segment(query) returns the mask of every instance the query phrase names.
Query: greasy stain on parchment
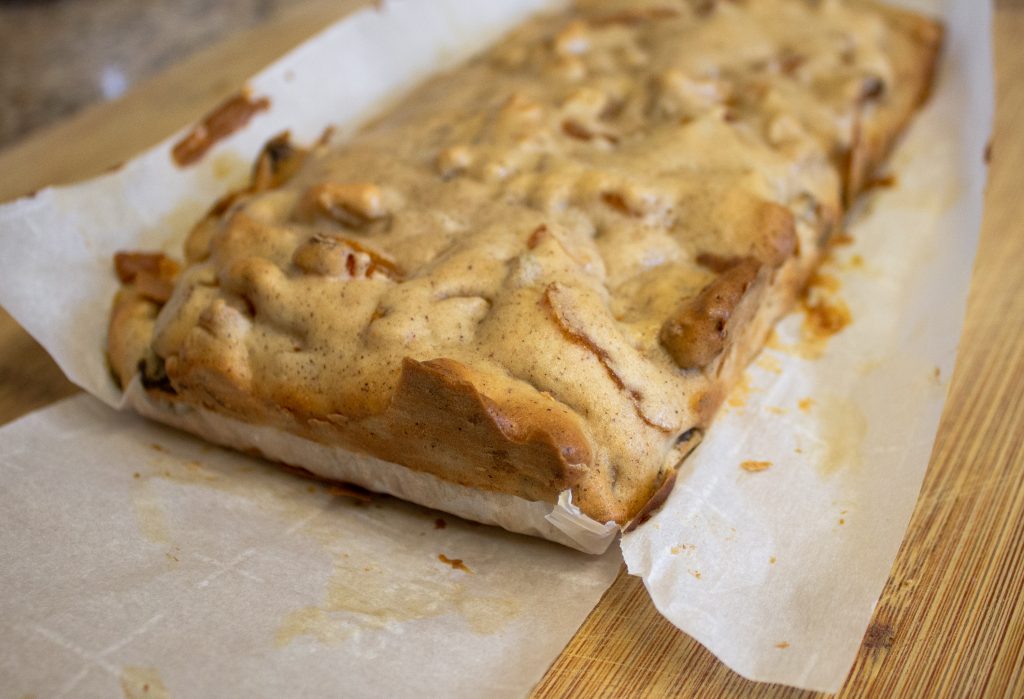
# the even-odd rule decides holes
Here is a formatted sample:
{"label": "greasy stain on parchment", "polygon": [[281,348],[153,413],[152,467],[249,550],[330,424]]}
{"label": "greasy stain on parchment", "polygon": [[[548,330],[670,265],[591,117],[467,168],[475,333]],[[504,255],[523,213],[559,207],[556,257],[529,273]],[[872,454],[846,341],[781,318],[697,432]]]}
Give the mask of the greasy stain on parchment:
{"label": "greasy stain on parchment", "polygon": [[[830,339],[842,331],[854,321],[848,305],[840,296],[841,282],[839,278],[822,269],[812,275],[798,301],[798,310],[803,315],[799,338],[795,344],[783,343],[773,329],[770,333],[765,344],[766,348],[808,360],[818,359],[824,355]],[[829,254],[823,262],[823,267],[835,267],[837,264]]]}
{"label": "greasy stain on parchment", "polygon": [[251,161],[247,161],[234,152],[227,151],[219,154],[212,159],[212,171],[215,178],[223,182],[227,182],[241,187],[249,175],[252,165]]}
{"label": "greasy stain on parchment", "polygon": [[152,667],[125,666],[122,671],[121,684],[125,699],[168,699],[169,695],[167,690],[160,677],[157,669]]}
{"label": "greasy stain on parchment", "polygon": [[782,374],[782,367],[777,357],[773,356],[772,354],[762,352],[755,362],[757,367],[767,372],[778,374]]}
{"label": "greasy stain on parchment", "polygon": [[[340,643],[361,630],[383,628],[394,623],[450,616],[461,618],[472,631],[481,634],[496,633],[521,614],[521,601],[486,593],[486,581],[468,573],[426,553],[416,565],[404,564],[397,576],[393,568],[378,566],[372,555],[361,556],[338,552],[342,543],[350,544],[350,530],[343,519],[329,515],[334,508],[358,511],[360,520],[373,519],[383,497],[374,495],[357,499],[339,496],[336,487],[287,474],[268,466],[255,469],[195,461],[187,462],[168,450],[157,451],[149,470],[132,479],[137,511],[143,531],[155,540],[171,543],[158,498],[161,482],[206,488],[255,502],[263,512],[282,520],[282,528],[315,540],[335,555],[335,564],[321,603],[296,610],[284,616],[275,635],[279,647],[305,636],[326,644]],[[389,500],[389,509],[397,508],[423,523],[425,532],[437,530],[436,513],[417,506]]]}
{"label": "greasy stain on parchment", "polygon": [[279,471],[269,464],[260,468],[209,466],[197,460],[185,461],[162,446],[152,445],[156,455],[149,468],[132,474],[131,494],[136,517],[142,534],[150,541],[159,545],[174,545],[165,514],[166,503],[160,496],[160,482],[192,487],[199,486],[232,496],[245,498],[259,505],[260,509],[288,524],[303,522],[302,533],[322,543],[331,544],[344,535],[329,516],[321,521],[312,517],[325,511],[325,507],[367,507],[366,498],[356,501],[336,496],[340,489],[329,484],[317,483]]}
{"label": "greasy stain on parchment", "polygon": [[[362,519],[373,514],[381,496],[341,497],[339,488],[293,476],[267,466],[265,471],[188,462],[165,450],[152,465],[152,470],[133,479],[136,510],[143,532],[155,542],[171,543],[157,491],[161,482],[203,487],[256,502],[262,511],[283,520],[283,528],[300,524],[295,533],[314,539],[336,554],[336,562],[321,604],[302,608],[286,615],[276,633],[276,642],[282,647],[305,635],[325,644],[340,643],[360,630],[382,628],[392,623],[448,616],[459,616],[476,634],[496,633],[521,613],[521,603],[514,599],[474,592],[475,581],[468,584],[458,578],[471,578],[469,566],[463,571],[427,554],[412,570],[406,564],[397,577],[393,570],[377,567],[373,559],[337,554],[339,544],[349,541],[344,521],[328,514],[333,507],[363,511]],[[394,500],[391,506],[406,510],[433,531],[437,528],[436,513]]]}
{"label": "greasy stain on parchment", "polygon": [[[216,480],[215,476],[195,460],[182,465],[178,459],[158,457],[152,464],[162,467],[156,471],[132,473],[131,495],[135,514],[141,532],[146,539],[157,545],[174,545],[166,519],[164,509],[154,481],[158,479],[182,483],[209,483]],[[160,454],[169,454],[166,448],[157,444],[152,444],[153,450]]]}
{"label": "greasy stain on parchment", "polygon": [[135,515],[141,532],[146,539],[157,545],[169,545],[173,543],[171,539],[162,507],[155,492],[148,479],[138,478],[132,484],[132,498]]}
{"label": "greasy stain on parchment", "polygon": [[797,349],[800,356],[806,359],[817,359],[823,355],[829,339],[840,332],[852,322],[852,316],[846,303],[837,297],[818,296],[808,298],[801,304],[805,315],[802,327],[801,341]]}
{"label": "greasy stain on parchment", "polygon": [[277,646],[285,646],[301,637],[310,637],[323,644],[336,644],[342,642],[360,630],[383,628],[393,623],[428,619],[451,615],[462,617],[472,630],[479,634],[496,633],[522,612],[519,600],[473,593],[462,581],[453,580],[451,571],[446,572],[437,567],[421,566],[412,571],[406,569],[396,576],[394,572],[357,564],[341,557],[336,562],[321,605],[302,608],[286,615],[275,634]]}
{"label": "greasy stain on parchment", "polygon": [[744,408],[752,390],[752,387],[748,373],[744,372],[731,389],[726,399],[727,406],[734,408]]}
{"label": "greasy stain on parchment", "polygon": [[161,216],[158,222],[141,232],[138,248],[150,250],[162,250],[176,258],[180,258],[181,252],[186,236],[194,225],[203,215],[207,208],[205,204],[194,199],[189,198],[182,201]]}
{"label": "greasy stain on parchment", "polygon": [[800,299],[800,308],[804,315],[801,331],[801,340],[796,349],[798,355],[806,359],[816,359],[823,355],[828,341],[851,323],[853,319],[848,306],[838,295],[841,285],[839,278],[820,270],[812,275],[805,290]]}
{"label": "greasy stain on parchment", "polygon": [[820,400],[818,414],[820,419],[821,441],[818,462],[819,471],[824,475],[831,475],[844,468],[855,468],[863,464],[863,448],[868,429],[867,420],[860,408],[850,401],[833,396],[829,396]]}

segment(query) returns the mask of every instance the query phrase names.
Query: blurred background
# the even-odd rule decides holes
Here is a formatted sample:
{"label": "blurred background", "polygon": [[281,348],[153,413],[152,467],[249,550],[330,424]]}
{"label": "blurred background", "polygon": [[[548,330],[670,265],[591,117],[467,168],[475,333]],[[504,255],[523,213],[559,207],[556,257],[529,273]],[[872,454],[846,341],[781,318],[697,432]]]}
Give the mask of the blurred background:
{"label": "blurred background", "polygon": [[91,104],[116,98],[135,84],[207,46],[254,25],[275,18],[297,3],[293,0],[0,0],[0,149]]}
{"label": "blurred background", "polygon": [[[262,23],[282,17],[333,13],[334,7],[354,3],[343,0],[0,0],[0,151],[31,133],[61,120],[92,104],[115,99],[137,84],[201,50]],[[1024,6],[1024,0],[995,0],[996,6]],[[261,63],[249,67],[239,78],[256,70]],[[287,50],[294,42],[285,42],[277,51]]]}

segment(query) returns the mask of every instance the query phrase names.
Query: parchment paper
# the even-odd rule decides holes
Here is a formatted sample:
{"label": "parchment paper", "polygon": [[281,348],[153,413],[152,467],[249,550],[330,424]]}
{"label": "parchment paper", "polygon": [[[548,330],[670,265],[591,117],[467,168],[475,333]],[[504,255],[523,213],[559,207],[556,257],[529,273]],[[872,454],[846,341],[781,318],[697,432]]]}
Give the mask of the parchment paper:
{"label": "parchment paper", "polygon": [[733,396],[683,470],[668,503],[647,525],[624,537],[622,546],[630,573],[643,577],[658,610],[738,672],[750,678],[830,692],[838,691],[849,671],[910,519],[929,458],[955,358],[979,230],[986,170],[983,157],[991,123],[993,99],[988,2],[913,2],[917,8],[944,15],[949,36],[936,93],[891,161],[897,186],[874,193],[853,217],[853,244],[839,248],[824,269],[825,286],[839,286],[830,296],[848,305],[853,322],[825,345],[804,337],[802,313],[793,314],[777,327],[777,337],[748,371],[747,382]]}
{"label": "parchment paper", "polygon": [[[898,185],[873,196],[852,228],[855,243],[836,252],[829,294],[850,306],[853,323],[828,343],[801,340],[801,314],[789,318],[684,470],[662,513],[622,541],[630,572],[643,576],[660,611],[747,677],[828,691],[842,685],[898,547],[920,487],[953,363],[981,215],[984,146],[991,121],[992,87],[988,4],[961,0],[924,0],[911,4],[947,17],[948,49],[935,98],[893,160]],[[23,642],[1,654],[4,676],[40,680],[46,659],[68,656],[91,667],[77,683],[119,674],[111,658],[149,634],[149,618],[185,603],[191,625],[169,624],[158,634],[163,653],[124,657],[137,674],[165,658],[164,684],[207,690],[251,673],[254,682],[288,682],[292,656],[321,656],[294,674],[313,677],[309,690],[329,694],[341,677],[370,678],[383,692],[423,677],[424,664],[447,674],[420,687],[440,692],[480,689],[482,678],[498,678],[512,694],[523,692],[546,665],[537,660],[531,672],[496,658],[546,648],[548,662],[614,576],[614,557],[598,558],[589,568],[576,554],[493,529],[461,524],[480,546],[502,547],[480,557],[535,574],[511,579],[476,571],[471,555],[457,552],[478,578],[450,567],[406,539],[445,535],[453,529],[417,534],[413,507],[387,504],[344,536],[346,547],[385,553],[375,584],[437,589],[436,573],[480,584],[478,595],[517,600],[523,620],[540,619],[528,641],[512,621],[484,640],[449,602],[449,613],[410,620],[390,618],[393,596],[370,606],[389,619],[382,629],[367,628],[363,610],[334,610],[331,590],[353,590],[356,572],[337,564],[340,547],[320,541],[300,550],[272,545],[291,526],[271,511],[258,527],[239,516],[240,501],[271,496],[181,486],[175,477],[145,476],[136,463],[145,444],[138,432],[160,429],[109,413],[83,397],[2,431],[5,478],[22,490],[0,502],[35,509],[31,527],[3,532],[5,590],[35,579],[46,581],[19,593],[2,618]],[[187,172],[172,166],[165,143],[108,176],[74,187],[53,189],[0,209],[0,302],[53,354],[70,378],[113,406],[120,400],[99,355],[114,283],[108,262],[115,249],[168,247],[168,233],[182,233],[220,193],[244,180],[253,156],[266,139],[285,128],[306,142],[318,136],[328,119],[351,127],[437,65],[453,62],[536,8],[557,4],[538,0],[478,3],[451,0],[443,3],[390,3],[382,13],[366,12],[331,28],[250,81],[253,94],[273,96],[273,107]],[[205,528],[195,552],[215,562],[204,573],[150,572],[168,545],[151,542],[130,490],[119,499],[106,488],[128,468],[158,487],[142,499],[145,513],[158,504],[173,533],[188,542],[194,528]],[[291,601],[273,609],[324,621],[324,612],[344,628],[290,637],[265,600],[277,594]],[[277,584],[249,588],[245,574],[220,573],[233,581],[226,598],[205,599],[186,584],[227,566]],[[95,562],[93,548],[122,557],[123,566],[95,586],[89,580],[111,562]],[[399,636],[422,649],[414,662],[395,663],[390,641]],[[273,562],[292,555],[286,574],[242,566],[266,556]],[[247,460],[217,452],[207,469],[234,468]],[[148,576],[174,584],[147,588],[149,606],[134,601]],[[254,467],[252,489],[284,478]],[[203,447],[180,436],[173,439],[187,460]],[[76,585],[55,582],[58,569],[82,576]],[[359,658],[367,675],[350,674],[344,658]],[[88,522],[88,541],[78,542],[73,522]],[[546,600],[574,613],[547,617]],[[201,674],[187,668],[191,656],[206,658]],[[56,477],[68,490],[46,499]],[[743,461],[772,464],[756,472],[742,468]],[[286,503],[302,488],[282,485]],[[266,534],[233,540],[250,527]],[[424,655],[451,641],[444,656]],[[270,637],[289,642],[270,651]],[[40,566],[49,575],[27,577]]]}
{"label": "parchment paper", "polygon": [[0,630],[0,695],[15,697],[145,697],[451,696],[521,697],[537,682],[617,574],[622,561],[616,549],[598,558],[539,539],[509,533],[381,496],[364,501],[128,414],[118,413],[89,396],[78,396],[0,429],[0,514]]}

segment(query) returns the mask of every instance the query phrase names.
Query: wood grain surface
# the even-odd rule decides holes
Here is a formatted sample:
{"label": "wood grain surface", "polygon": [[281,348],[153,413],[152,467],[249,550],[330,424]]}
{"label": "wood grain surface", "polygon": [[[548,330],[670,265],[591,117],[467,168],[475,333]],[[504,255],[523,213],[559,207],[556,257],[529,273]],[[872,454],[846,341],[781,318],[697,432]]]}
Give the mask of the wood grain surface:
{"label": "wood grain surface", "polygon": [[[1024,697],[1024,178],[1024,0],[1002,0],[996,11],[997,111],[986,212],[960,354],[922,493],[904,543],[841,696]],[[361,3],[326,0],[303,0],[283,20],[247,32],[195,56],[136,89],[120,101],[101,105],[0,154],[0,201],[48,184],[67,182],[99,173],[204,113],[262,65]],[[707,651],[658,615],[638,579],[622,574],[533,692],[536,697],[576,696],[795,697],[811,693],[748,682],[727,669]],[[75,392],[51,360],[7,315],[0,310],[0,424]]]}

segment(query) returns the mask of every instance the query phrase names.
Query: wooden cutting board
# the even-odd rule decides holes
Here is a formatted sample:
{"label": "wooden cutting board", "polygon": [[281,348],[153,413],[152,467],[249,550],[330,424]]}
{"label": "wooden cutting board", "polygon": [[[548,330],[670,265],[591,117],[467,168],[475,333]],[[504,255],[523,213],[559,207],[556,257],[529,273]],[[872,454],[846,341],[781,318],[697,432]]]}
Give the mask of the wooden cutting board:
{"label": "wooden cutting board", "polygon": [[[905,540],[842,696],[1024,697],[1024,177],[1024,0],[997,1],[995,31],[998,101],[986,211],[963,338],[949,396],[922,493]],[[0,201],[49,184],[64,183],[100,173],[202,115],[266,63],[361,3],[357,1],[304,0],[275,23],[250,30],[191,58],[142,85],[117,102],[99,105],[0,154]],[[536,696],[721,696],[793,697],[810,693],[743,680],[657,613],[638,579],[621,574],[534,691]],[[46,354],[7,315],[0,310],[0,424],[75,392]]]}

